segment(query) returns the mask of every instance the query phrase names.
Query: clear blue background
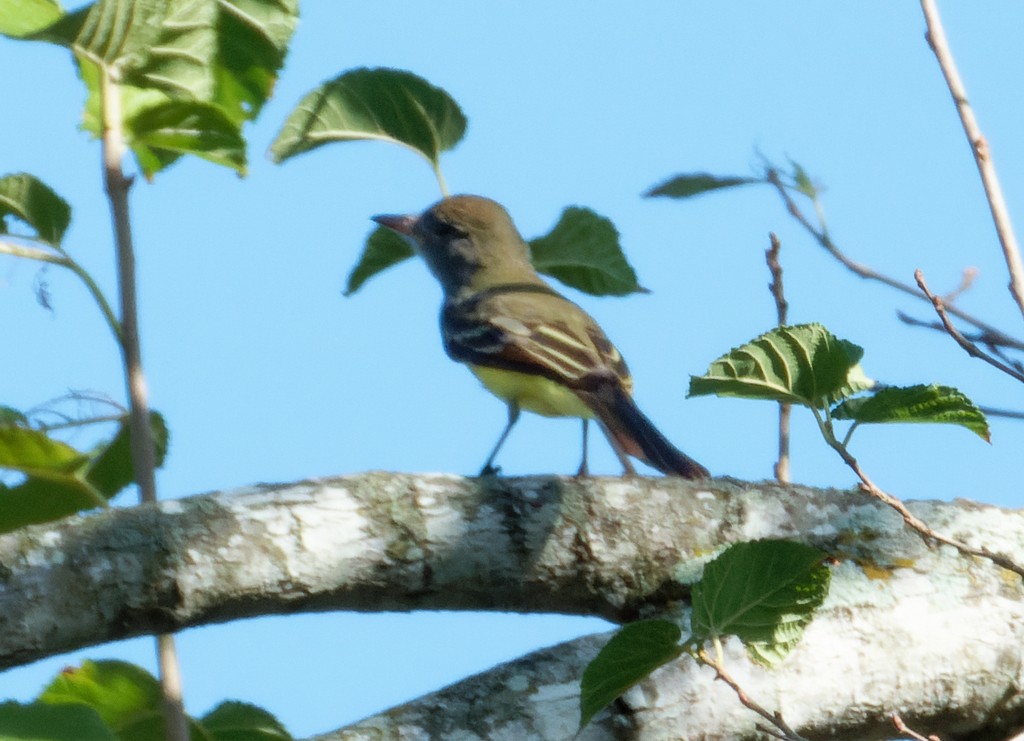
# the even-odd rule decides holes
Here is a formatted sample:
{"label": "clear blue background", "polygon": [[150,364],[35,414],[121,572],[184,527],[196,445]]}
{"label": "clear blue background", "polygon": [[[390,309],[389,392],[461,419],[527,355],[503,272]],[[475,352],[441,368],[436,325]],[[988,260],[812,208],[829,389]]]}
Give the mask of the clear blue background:
{"label": "clear blue background", "polygon": [[[775,445],[773,405],[707,398],[685,400],[688,376],[775,323],[763,254],[770,229],[780,235],[792,322],[818,321],[865,348],[866,373],[887,383],[941,382],[959,387],[980,404],[1020,408],[1020,386],[967,356],[944,335],[900,324],[897,308],[930,320],[928,306],[851,275],[807,238],[769,189],[755,187],[684,202],[641,199],[642,191],[678,172],[751,173],[765,156],[799,161],[822,187],[832,234],[851,256],[908,283],[919,266],[937,292],[951,290],[969,265],[981,275],[959,305],[1018,335],[1021,327],[977,174],[915,3],[650,2],[629,10],[620,2],[488,3],[307,2],[277,93],[249,134],[252,162],[246,180],[198,160],[186,161],[132,192],[145,353],[153,405],[165,414],[172,430],[171,454],[159,478],[162,497],[368,470],[476,472],[505,420],[505,409],[441,351],[436,322],[440,291],[420,263],[409,261],[345,300],[340,290],[377,212],[419,212],[440,196],[429,168],[407,151],[374,142],[331,146],[276,167],[263,155],[283,120],[307,90],[353,66],[391,66],[413,70],[454,95],[470,119],[466,139],[441,162],[452,191],[486,194],[506,204],[527,238],[548,231],[566,205],[586,205],[612,219],[649,295],[622,299],[576,298],[600,321],[632,366],[638,401],[669,437],[716,473],[754,480],[770,477]],[[179,638],[188,710],[199,715],[226,697],[265,705],[299,737],[339,726],[530,650],[606,627],[596,619],[474,614],[357,615],[338,613],[263,619],[186,631]],[[63,194],[75,209],[66,245],[115,297],[109,216],[101,190],[98,146],[77,130],[83,94],[66,54],[53,47],[0,40],[0,173],[31,171]],[[0,309],[5,353],[0,402],[26,408],[76,388],[122,396],[117,350],[81,286],[67,273],[4,257],[0,262]],[[895,427],[859,430],[854,451],[879,484],[905,499],[966,497],[1019,508],[1022,423],[993,419],[991,446],[958,427]],[[1024,223],[1023,4],[1006,2],[942,2],[947,31],[1018,223]],[[578,423],[526,416],[499,460],[507,474],[572,473],[578,462]],[[0,674],[0,698],[30,699],[59,669],[82,658],[121,657],[154,667],[152,640],[143,639],[90,649]],[[810,417],[796,413],[793,480],[813,485],[852,486],[853,476],[820,441]],[[598,474],[619,472],[613,455],[595,433],[591,466]],[[32,288],[41,277],[49,286],[53,312],[38,307]]]}

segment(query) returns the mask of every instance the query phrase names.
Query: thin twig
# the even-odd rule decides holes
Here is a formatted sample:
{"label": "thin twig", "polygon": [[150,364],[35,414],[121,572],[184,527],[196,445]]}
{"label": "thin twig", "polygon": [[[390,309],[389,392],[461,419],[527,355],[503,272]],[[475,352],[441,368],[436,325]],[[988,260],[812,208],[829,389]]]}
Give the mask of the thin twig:
{"label": "thin twig", "polygon": [[[837,247],[826,231],[815,227],[802,212],[792,197],[776,170],[769,168],[766,174],[766,181],[775,187],[790,215],[824,248],[837,260],[852,272],[862,278],[880,282],[919,300],[924,298],[913,286],[890,277],[851,259]],[[954,306],[949,306],[948,311],[962,320],[987,333],[1004,346],[1024,349],[1024,341],[1015,338],[993,326]]]}
{"label": "thin twig", "polygon": [[935,0],[920,0],[928,31],[926,37],[929,45],[935,55],[955,104],[966,136],[969,142],[986,194],[993,220],[1010,276],[1009,289],[1024,316],[1024,265],[987,140],[982,133],[969,103],[965,87],[959,73],[945,34]]}
{"label": "thin twig", "polygon": [[[788,302],[785,297],[783,283],[783,273],[779,257],[781,243],[776,234],[769,233],[771,247],[766,252],[766,261],[772,278],[769,288],[776,306],[778,327],[786,325],[788,317]],[[779,410],[778,457],[774,467],[774,474],[777,481],[784,483],[790,482],[790,420],[792,408],[790,403],[780,401]]]}
{"label": "thin twig", "polygon": [[913,741],[941,741],[940,737],[936,735],[925,736],[909,728],[898,714],[893,714],[891,718],[894,726],[897,731]]}
{"label": "thin twig", "polygon": [[766,729],[764,730],[779,738],[789,741],[808,741],[795,732],[784,720],[779,712],[772,713],[750,698],[742,688],[726,671],[722,663],[710,656],[705,649],[701,648],[697,653],[697,660],[716,671],[716,677],[732,688],[740,702],[746,707],[759,715],[778,729],[779,734]]}
{"label": "thin twig", "polygon": [[[103,123],[102,152],[104,184],[111,206],[116,246],[121,315],[121,344],[129,404],[130,421],[129,436],[134,475],[142,502],[155,502],[157,498],[155,475],[156,460],[153,437],[149,421],[148,393],[141,359],[134,252],[127,195],[132,183],[122,170],[122,161],[126,150],[122,128],[121,91],[114,68],[102,64],[101,90]],[[169,741],[188,741],[191,735],[183,704],[179,665],[172,635],[163,633],[157,637],[157,652],[164,711],[166,734]]]}
{"label": "thin twig", "polygon": [[887,493],[875,484],[861,468],[857,460],[835,436],[830,427],[831,423],[823,420],[816,409],[811,408],[828,445],[836,451],[861,482],[861,489],[896,511],[903,519],[906,525],[921,535],[925,540],[948,545],[956,549],[962,554],[988,559],[997,565],[1024,577],[1024,566],[1019,565],[1006,555],[992,552],[985,548],[977,548],[939,533],[934,530],[923,521],[911,513],[902,500]]}
{"label": "thin twig", "polygon": [[946,304],[951,304],[961,295],[970,289],[973,285],[979,273],[977,267],[968,267],[963,270],[960,283],[957,287],[943,295],[943,299]]}
{"label": "thin twig", "polygon": [[981,350],[978,346],[969,340],[954,327],[947,314],[946,308],[942,299],[931,292],[926,284],[921,269],[916,269],[914,275],[917,283],[921,291],[931,302],[946,331],[969,355],[980,359],[1019,381],[1024,383],[1024,374]]}

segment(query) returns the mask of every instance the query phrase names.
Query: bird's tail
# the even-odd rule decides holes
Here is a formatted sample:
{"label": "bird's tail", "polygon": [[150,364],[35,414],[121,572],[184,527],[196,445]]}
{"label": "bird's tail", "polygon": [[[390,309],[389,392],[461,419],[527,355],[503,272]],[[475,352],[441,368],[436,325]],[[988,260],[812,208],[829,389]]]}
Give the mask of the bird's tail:
{"label": "bird's tail", "polygon": [[617,384],[608,384],[599,390],[587,393],[585,400],[594,411],[611,443],[616,450],[639,459],[666,475],[674,475],[689,479],[704,479],[710,476],[708,470],[674,446],[654,425],[638,407],[628,392]]}

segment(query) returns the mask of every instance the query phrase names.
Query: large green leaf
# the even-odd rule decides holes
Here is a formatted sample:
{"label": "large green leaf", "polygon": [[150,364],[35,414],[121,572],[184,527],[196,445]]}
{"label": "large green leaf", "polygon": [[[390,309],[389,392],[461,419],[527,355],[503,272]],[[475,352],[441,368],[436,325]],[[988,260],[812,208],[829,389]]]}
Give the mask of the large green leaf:
{"label": "large green leaf", "polygon": [[[134,479],[128,424],[123,424],[112,439],[87,455],[46,437],[43,432],[14,427],[0,427],[0,439],[15,436],[11,431],[30,434],[15,437],[23,448],[30,445],[23,438],[39,446],[40,451],[24,450],[20,453],[23,464],[31,462],[31,456],[53,455],[51,468],[43,473],[20,466],[0,464],[30,474],[25,481],[13,487],[0,486],[0,533],[8,532],[27,525],[52,521],[85,510],[94,508],[104,501],[111,498],[131,483]],[[168,445],[168,432],[161,414],[152,411],[150,419],[158,467],[163,464]],[[60,470],[59,459],[68,458],[66,471]],[[12,459],[16,452],[9,449],[5,453]],[[0,457],[5,452],[0,444]],[[38,440],[41,435],[47,442]],[[78,458],[71,458],[72,451]]]}
{"label": "large green leaf", "polygon": [[291,741],[292,737],[274,716],[265,710],[250,704],[232,701],[222,703],[199,721],[206,732],[215,741]]}
{"label": "large green leaf", "polygon": [[390,267],[414,256],[415,252],[407,241],[391,230],[383,227],[378,227],[369,235],[360,258],[349,274],[343,295],[349,296],[353,294],[370,278]]}
{"label": "large green leaf", "polygon": [[94,709],[84,705],[69,705],[55,706],[38,702],[30,704],[7,702],[0,705],[0,739],[7,741],[119,741],[116,735],[103,721]]}
{"label": "large green leaf", "polygon": [[465,132],[466,120],[458,105],[446,92],[414,74],[400,70],[381,68],[362,68],[347,72],[307,94],[289,116],[270,148],[272,156],[277,163],[330,142],[365,140],[384,140],[405,146],[425,157],[436,169],[441,152],[451,149],[459,142]]}
{"label": "large green leaf", "polygon": [[582,676],[580,697],[581,709],[580,729],[588,724],[593,716],[632,686],[641,681],[657,668],[679,657],[683,651],[680,645],[681,631],[675,623],[663,620],[646,620],[628,624],[618,631],[587,666]]}
{"label": "large green leaf", "polygon": [[986,417],[968,397],[953,387],[934,385],[916,385],[909,387],[889,387],[881,389],[866,397],[846,400],[832,412],[834,418],[855,420],[860,423],[940,423],[961,425],[989,442],[990,434]]}
{"label": "large green leaf", "polygon": [[763,183],[760,179],[738,176],[717,176],[706,173],[693,173],[689,174],[678,175],[652,188],[645,193],[645,197],[652,197],[663,196],[678,199],[688,198],[709,192],[748,184]]}
{"label": "large green leaf", "polygon": [[819,323],[776,328],[733,350],[713,362],[703,376],[691,376],[689,395],[695,396],[711,394],[788,402],[821,409],[831,402],[870,388],[872,381],[865,376],[858,363],[864,351],[852,343],[838,339]]}
{"label": "large green leaf", "polygon": [[60,5],[56,0],[0,0],[0,34],[18,38],[28,38],[39,31],[53,24],[63,15]]}
{"label": "large green leaf", "polygon": [[34,230],[37,238],[56,247],[60,245],[63,236],[70,223],[71,211],[70,205],[54,191],[37,178],[24,172],[0,177],[0,234],[10,234],[9,217],[15,217],[24,222]]}
{"label": "large green leaf", "polygon": [[621,295],[646,291],[638,284],[636,273],[627,260],[619,244],[619,235],[611,221],[586,208],[568,207],[563,212],[557,224],[548,234],[530,241],[531,259],[538,271],[554,277],[565,284],[592,295]]}
{"label": "large green leaf", "polygon": [[780,659],[795,645],[813,614],[827,595],[831,572],[823,562],[826,554],[800,543],[776,540],[735,543],[706,565],[701,580],[693,586],[691,628],[694,639],[701,641],[735,634],[747,645],[753,658],[764,663],[771,663]]}

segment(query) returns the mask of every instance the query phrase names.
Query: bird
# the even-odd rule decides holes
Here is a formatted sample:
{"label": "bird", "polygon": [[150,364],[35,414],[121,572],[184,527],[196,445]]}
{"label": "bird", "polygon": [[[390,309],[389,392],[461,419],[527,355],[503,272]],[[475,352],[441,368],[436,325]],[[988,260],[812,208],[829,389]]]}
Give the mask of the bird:
{"label": "bird", "polygon": [[551,417],[577,417],[583,420],[583,460],[576,475],[587,475],[587,421],[596,419],[623,467],[625,475],[636,475],[630,455],[665,474],[696,480],[710,476],[708,470],[674,446],[638,407],[632,397],[633,381],[625,361],[595,320],[576,304],[558,292],[535,271],[528,248],[507,210],[495,200],[475,195],[457,195],[445,197],[418,215],[382,214],[371,219],[403,237],[422,258],[443,289],[440,326],[445,351],[450,358],[466,365],[487,389],[507,404],[507,422],[479,475],[495,475],[499,470],[493,463],[523,410]]}

